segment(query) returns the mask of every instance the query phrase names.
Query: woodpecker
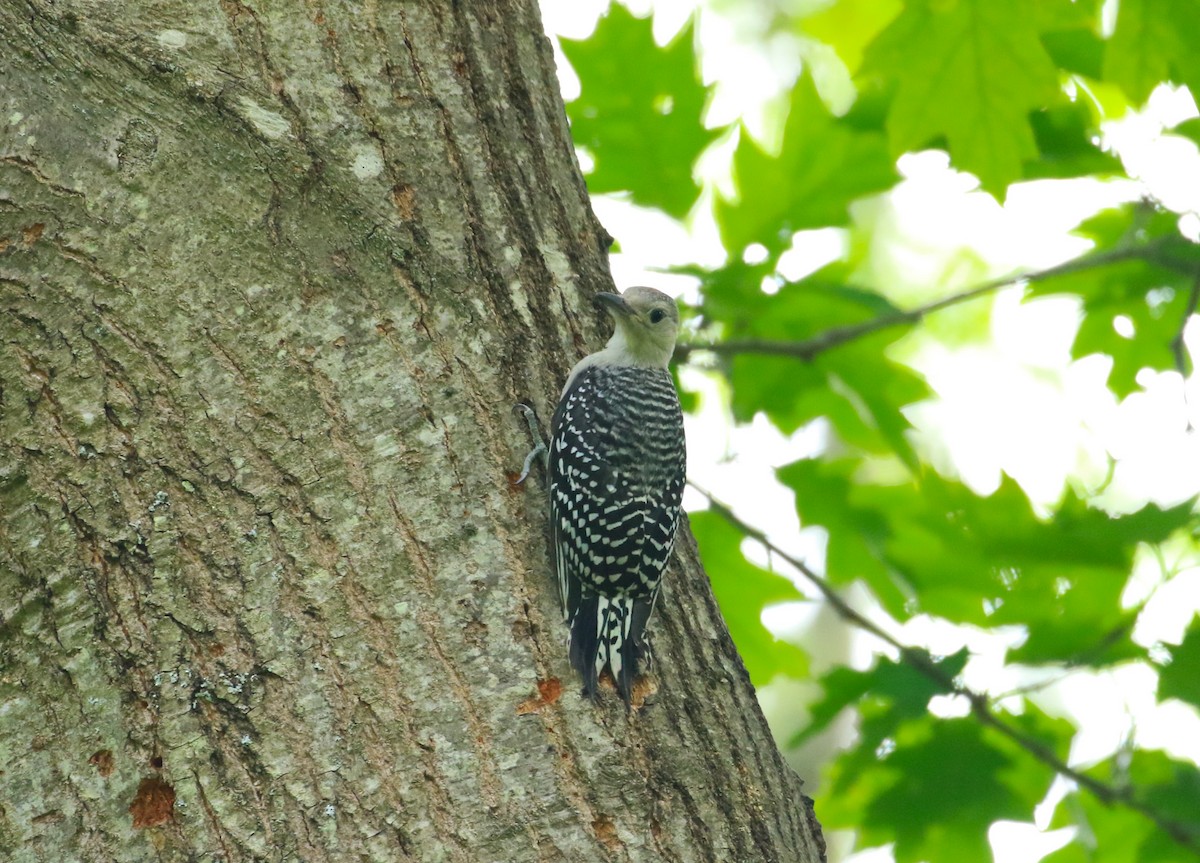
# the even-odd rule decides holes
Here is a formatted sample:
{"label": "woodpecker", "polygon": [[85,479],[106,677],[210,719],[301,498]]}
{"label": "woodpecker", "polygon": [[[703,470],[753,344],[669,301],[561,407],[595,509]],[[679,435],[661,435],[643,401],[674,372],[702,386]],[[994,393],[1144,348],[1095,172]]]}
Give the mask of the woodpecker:
{"label": "woodpecker", "polygon": [[570,635],[570,661],[582,677],[585,696],[595,695],[599,676],[607,669],[628,706],[640,659],[649,655],[644,635],[674,543],[680,516],[686,466],[685,436],[678,397],[668,368],[679,326],[679,312],[672,298],[649,287],[634,287],[622,294],[600,293],[594,299],[613,318],[615,329],[605,348],[582,359],[570,372],[553,418],[549,455],[550,514],[558,589]]}

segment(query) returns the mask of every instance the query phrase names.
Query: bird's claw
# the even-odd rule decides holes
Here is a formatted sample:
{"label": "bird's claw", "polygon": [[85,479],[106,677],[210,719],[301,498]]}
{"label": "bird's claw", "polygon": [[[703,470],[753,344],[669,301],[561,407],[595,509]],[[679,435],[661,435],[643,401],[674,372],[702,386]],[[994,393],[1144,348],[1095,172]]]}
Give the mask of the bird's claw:
{"label": "bird's claw", "polygon": [[515,485],[521,485],[527,478],[532,468],[534,461],[539,455],[547,452],[547,448],[541,433],[536,414],[532,407],[523,403],[517,403],[514,407],[514,411],[521,414],[524,418],[530,430],[531,435],[535,442],[535,447],[529,452],[524,461],[522,472],[514,482]]}

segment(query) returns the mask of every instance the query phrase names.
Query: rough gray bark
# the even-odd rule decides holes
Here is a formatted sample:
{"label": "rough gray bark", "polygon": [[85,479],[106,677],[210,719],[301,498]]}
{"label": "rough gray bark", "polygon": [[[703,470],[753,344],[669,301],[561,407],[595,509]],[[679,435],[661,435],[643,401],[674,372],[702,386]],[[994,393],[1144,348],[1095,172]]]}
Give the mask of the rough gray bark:
{"label": "rough gray bark", "polygon": [[604,245],[573,156],[548,46],[533,2],[127,2],[0,0],[0,856],[7,860],[813,861],[821,857],[820,833],[798,781],[779,757],[709,591],[690,537],[685,537],[656,623],[659,689],[647,708],[629,716],[614,696],[597,705],[582,701],[571,677],[548,564],[540,476],[522,490],[509,485],[528,443],[510,405],[531,398],[545,416],[567,369],[600,336],[586,297],[610,286]]}

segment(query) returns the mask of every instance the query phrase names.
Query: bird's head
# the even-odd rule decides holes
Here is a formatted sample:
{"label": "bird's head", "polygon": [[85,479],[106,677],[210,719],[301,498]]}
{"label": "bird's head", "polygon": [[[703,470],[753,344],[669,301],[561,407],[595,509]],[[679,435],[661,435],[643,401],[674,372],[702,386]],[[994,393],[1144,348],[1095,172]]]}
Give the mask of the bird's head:
{"label": "bird's head", "polygon": [[666,368],[673,353],[680,322],[678,309],[674,300],[662,292],[649,287],[632,287],[621,293],[599,293],[594,298],[595,304],[605,310],[615,322],[615,329],[606,349],[618,363],[628,365]]}

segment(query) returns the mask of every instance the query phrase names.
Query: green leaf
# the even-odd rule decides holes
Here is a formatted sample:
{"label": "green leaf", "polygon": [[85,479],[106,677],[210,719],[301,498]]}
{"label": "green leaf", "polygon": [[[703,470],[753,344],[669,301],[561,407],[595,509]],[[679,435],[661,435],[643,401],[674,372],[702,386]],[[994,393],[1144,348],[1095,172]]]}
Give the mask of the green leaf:
{"label": "green leaf", "polygon": [[[944,720],[925,717],[900,723],[894,735],[868,751],[861,746],[836,761],[830,772],[830,786],[820,805],[821,822],[825,828],[857,828],[859,845],[873,848],[893,841],[896,863],[953,860],[988,860],[991,856],[987,833],[993,822],[999,819],[1029,820],[1053,778],[1053,772],[1001,735],[969,718]],[[1037,716],[1024,723],[1048,735],[1053,749],[1061,748],[1069,736],[1063,724]]]}
{"label": "green leaf", "polygon": [[1036,4],[1031,0],[998,3],[993,0],[913,0],[868,50],[863,72],[895,85],[887,126],[893,154],[925,147],[944,137],[955,166],[976,175],[984,188],[1001,198],[1008,184],[1022,177],[1022,163],[1038,155],[1028,114],[1062,100],[1057,71],[1041,42],[1035,24]]}
{"label": "green leaf", "polygon": [[829,462],[801,460],[778,470],[779,480],[795,491],[798,515],[805,526],[821,525],[829,532],[826,571],[831,583],[844,584],[861,577],[889,612],[901,621],[922,612],[980,626],[1023,625],[1029,638],[1013,654],[1018,661],[1106,665],[1145,654],[1129,637],[1137,610],[1122,610],[1120,600],[1138,543],[1158,543],[1192,521],[1191,502],[1166,510],[1150,505],[1135,513],[1114,518],[1068,493],[1051,519],[1038,518],[1020,487],[1006,476],[995,494],[982,498],[962,485],[929,472],[907,483],[879,486],[853,481],[854,461]]}
{"label": "green leaf", "polygon": [[1105,78],[1121,86],[1135,103],[1143,103],[1159,83],[1169,80],[1188,85],[1195,93],[1200,83],[1200,59],[1197,55],[1195,34],[1200,31],[1200,6],[1191,0],[1121,0],[1118,9],[1116,26],[1105,53],[1104,70]]}
{"label": "green leaf", "polygon": [[761,615],[764,608],[777,603],[802,600],[803,596],[788,579],[750,563],[739,549],[745,535],[718,514],[710,511],[689,513],[690,526],[700,548],[712,586],[723,616],[753,683],[757,686],[765,685],[778,673],[800,678],[807,673],[808,658],[798,647],[778,639],[762,624]]}
{"label": "green leaf", "polygon": [[733,170],[737,191],[736,201],[717,199],[716,217],[724,246],[732,258],[740,258],[743,250],[752,243],[760,243],[770,251],[772,261],[791,245],[793,233],[806,229],[847,224],[849,204],[858,198],[891,188],[899,178],[882,134],[860,130],[832,116],[821,101],[808,74],[802,75],[792,91],[780,152],[775,155],[753,140],[743,127],[733,161]]}
{"label": "green leaf", "polygon": [[1158,685],[1158,699],[1163,700],[1169,698],[1177,698],[1200,708],[1200,616],[1196,616],[1193,620],[1180,644],[1169,649],[1172,662],[1160,671]]}
{"label": "green leaf", "polygon": [[735,418],[746,423],[761,410],[785,435],[820,417],[830,422],[843,442],[866,452],[881,454],[894,451],[905,463],[915,467],[916,455],[905,433],[910,426],[900,409],[928,395],[928,388],[914,372],[887,359],[878,348],[879,340],[865,340],[853,351],[843,350],[806,363],[801,360],[748,354],[734,357],[727,370],[733,393],[732,405]]}
{"label": "green leaf", "polygon": [[1200,247],[1179,235],[1177,215],[1140,204],[1108,210],[1083,223],[1076,232],[1096,242],[1096,253],[1109,252],[1124,245],[1145,248],[1145,255],[1099,267],[1080,270],[1030,285],[1029,294],[1035,296],[1057,293],[1073,293],[1082,297],[1084,316],[1072,347],[1072,356],[1078,358],[1098,353],[1110,356],[1114,362],[1107,385],[1121,398],[1138,389],[1137,376],[1141,369],[1174,370],[1177,362],[1174,346],[1190,308],[1191,286],[1200,267]]}
{"label": "green leaf", "polygon": [[1055,31],[1080,29],[1094,31],[1100,27],[1099,16],[1104,0],[1049,0],[1035,4],[1035,21],[1038,30],[1043,33]]}
{"label": "green leaf", "polygon": [[1129,794],[1137,806],[1143,807],[1171,824],[1171,831],[1166,830],[1132,808],[1104,805],[1093,795],[1079,791],[1072,792],[1060,803],[1052,821],[1051,827],[1076,826],[1080,832],[1078,840],[1044,859],[1053,863],[1180,863],[1195,859],[1195,852],[1186,849],[1172,838],[1172,833],[1185,839],[1193,849],[1200,841],[1200,771],[1194,763],[1178,761],[1159,751],[1134,750],[1115,759],[1102,762],[1086,771],[1088,776],[1110,787]]}
{"label": "green leaf", "polygon": [[[1114,518],[1068,493],[1051,519],[1038,519],[1018,485],[1006,477],[994,495],[981,499],[960,485],[927,476],[922,483],[923,498],[929,506],[916,530],[909,535],[902,527],[889,549],[905,569],[924,606],[933,613],[974,610],[964,597],[955,599],[955,559],[964,561],[976,571],[963,581],[973,586],[991,580],[982,596],[975,596],[981,614],[968,613],[963,619],[983,625],[1022,625],[1028,629],[1028,640],[1012,653],[1014,661],[1106,665],[1144,654],[1129,638],[1136,612],[1122,609],[1120,600],[1138,542],[1158,543],[1191,520],[1190,503],[1166,511],[1150,504],[1135,514]],[[924,540],[932,546],[917,547]]]}
{"label": "green leaf", "polygon": [[1105,45],[1099,34],[1100,28],[1099,15],[1101,4],[1098,0],[1073,0],[1069,2],[1054,1],[1036,3],[1037,15],[1036,27],[1041,34],[1041,41],[1055,64],[1063,71],[1093,79],[1100,79]]}
{"label": "green leaf", "polygon": [[1076,791],[1068,795],[1060,805],[1051,826],[1057,828],[1071,826],[1080,828],[1080,834],[1072,842],[1043,858],[1042,863],[1144,863],[1139,849],[1154,832],[1153,824],[1145,817],[1131,810],[1118,806],[1106,807],[1089,794]]}
{"label": "green leaf", "polygon": [[[1177,358],[1172,344],[1182,331],[1184,318],[1189,309],[1188,289],[1178,276],[1140,262],[1131,262],[1097,273],[1096,285],[1085,300],[1085,314],[1072,347],[1072,356],[1078,358],[1098,353],[1110,356],[1114,360],[1108,381],[1109,387],[1120,399],[1141,388],[1136,379],[1143,368],[1165,371],[1175,369]],[[1118,324],[1131,330],[1130,336],[1118,332]]]}
{"label": "green leaf", "polygon": [[1195,144],[1200,145],[1200,118],[1191,118],[1180,123],[1170,130],[1172,134],[1178,135],[1186,138],[1190,140]]}
{"label": "green leaf", "polygon": [[798,282],[776,283],[778,290],[773,294],[764,293],[761,287],[763,278],[771,273],[766,266],[750,266],[734,262],[721,269],[703,274],[704,314],[712,321],[720,322],[730,338],[753,338],[797,341],[815,337],[834,327],[860,323],[880,317],[897,314],[900,310],[878,293],[850,284],[848,268],[844,263],[836,262]]}
{"label": "green leaf", "polygon": [[1092,175],[1107,176],[1121,176],[1125,172],[1120,159],[1112,153],[1104,152],[1095,142],[1099,140],[1099,123],[1091,108],[1080,99],[1033,113],[1030,118],[1037,145],[1038,157],[1025,163],[1023,175],[1024,179],[1059,179]]}
{"label": "green leaf", "polygon": [[1043,44],[1054,62],[1064,71],[1072,72],[1081,76],[1097,79],[1101,77],[1105,43],[1093,30],[1072,30],[1064,32],[1043,34]]}
{"label": "green leaf", "polygon": [[[797,512],[803,526],[821,525],[829,532],[826,553],[826,577],[833,585],[846,585],[863,578],[890,613],[904,613],[910,592],[888,563],[885,547],[890,534],[889,508],[859,504],[853,499],[857,486],[851,478],[857,461],[849,459],[834,461],[804,459],[779,468],[776,473],[779,481],[794,491]],[[906,490],[899,493],[906,500],[910,493]]]}
{"label": "green leaf", "polygon": [[1128,781],[1137,800],[1178,827],[1181,832],[1200,843],[1200,768],[1195,763],[1176,760],[1164,752],[1151,750],[1135,750],[1129,760]]}
{"label": "green leaf", "polygon": [[[824,697],[811,708],[811,722],[788,742],[788,747],[795,747],[825,728],[847,707],[867,697],[884,701],[890,709],[889,714],[896,722],[924,715],[931,697],[951,691],[914,666],[912,662],[898,662],[881,657],[872,669],[861,672],[845,667],[835,668],[820,679]],[[951,656],[936,659],[921,651],[913,651],[914,659],[933,668],[949,679],[956,677],[966,665],[968,654],[965,648]]]}
{"label": "green leaf", "polygon": [[651,20],[635,18],[625,7],[615,3],[600,21],[593,35],[585,40],[562,39],[562,49],[581,80],[581,95],[566,106],[576,144],[589,150],[595,165],[587,179],[591,193],[628,191],[636,204],[656,207],[677,218],[685,216],[701,191],[692,178],[692,167],[699,156],[722,132],[704,128],[703,115],[711,91],[700,83],[694,45],[694,28],[691,22],[663,48],[654,43]]}
{"label": "green leaf", "polygon": [[[819,417],[829,420],[844,442],[872,453],[894,453],[915,469],[917,459],[906,433],[910,426],[901,409],[930,395],[926,383],[913,369],[890,360],[885,349],[906,331],[899,326],[862,337],[817,355],[812,361],[750,353],[737,355],[724,366],[732,387],[734,417],[745,422],[761,411],[786,434]],[[897,313],[895,307],[878,294],[844,283],[845,265],[833,264],[800,282],[784,284],[776,294],[768,296],[759,289],[763,271],[734,263],[704,280],[704,315],[722,324],[728,340],[743,339],[794,342],[817,336],[832,328],[850,325]]]}
{"label": "green leaf", "polygon": [[829,45],[852,73],[857,71],[862,61],[864,50],[875,38],[900,12],[904,5],[899,0],[842,0],[827,5],[815,14],[804,18],[799,23],[801,32]]}

